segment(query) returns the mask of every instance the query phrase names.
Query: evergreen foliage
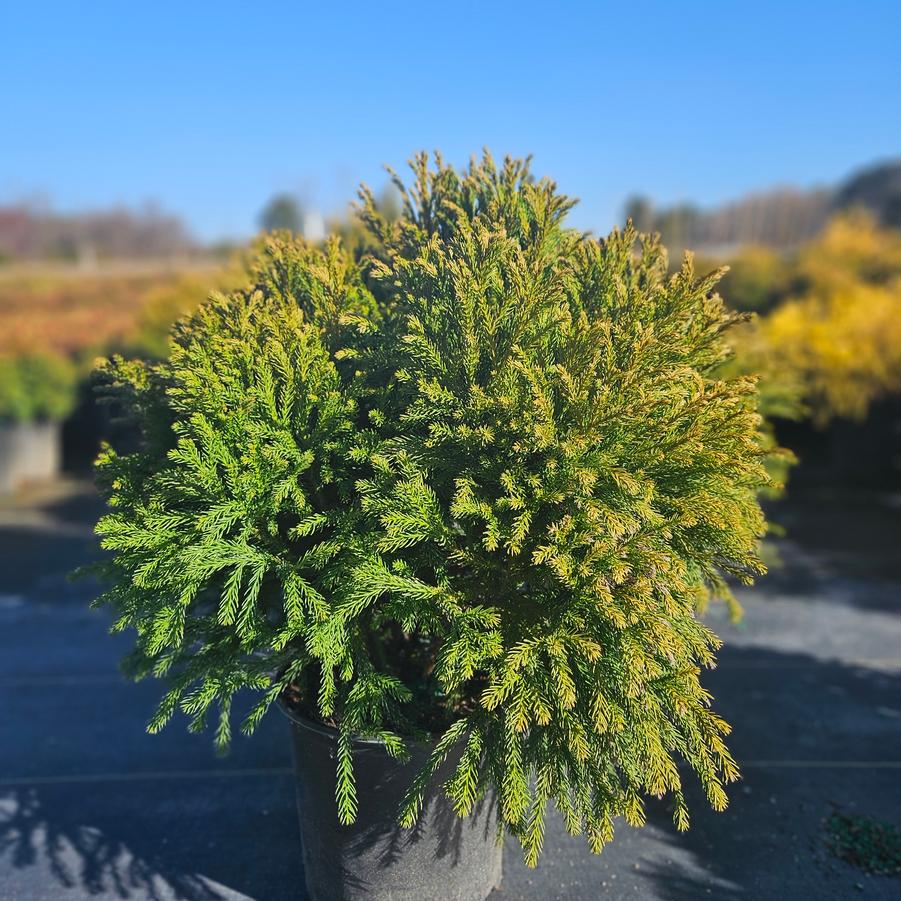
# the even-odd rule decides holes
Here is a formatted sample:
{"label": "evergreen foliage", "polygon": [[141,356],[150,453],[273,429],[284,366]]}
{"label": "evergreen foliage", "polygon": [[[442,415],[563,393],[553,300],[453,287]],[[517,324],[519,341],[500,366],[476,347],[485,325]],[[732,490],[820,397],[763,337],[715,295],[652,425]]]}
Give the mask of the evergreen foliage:
{"label": "evergreen foliage", "polygon": [[385,217],[364,189],[362,213],[372,253],[356,262],[334,240],[323,249],[270,238],[248,289],[213,299],[173,331],[170,359],[155,365],[112,360],[100,371],[103,388],[142,429],[142,449],[122,456],[107,448],[97,466],[111,509],[99,523],[111,586],[102,599],[120,614],[115,628],[137,631],[130,672],[166,678],[168,689],[150,728],[157,731],[180,708],[202,729],[210,709],[218,710],[217,742],[228,744],[233,695],[246,687],[260,695],[243,728],[250,732],[274,700],[288,692],[309,715],[338,729],[336,796],[339,818],[350,823],[357,812],[351,737],[379,737],[390,755],[403,756],[408,740],[434,736],[430,765],[410,788],[400,821],[415,823],[431,776],[450,754],[456,768],[443,788],[461,816],[490,790],[496,792],[503,826],[520,838],[530,865],[539,859],[547,802],[555,802],[572,834],[584,832],[594,852],[611,839],[616,814],[640,825],[645,795],[671,796],[676,825],[688,826],[680,762],[693,768],[714,808],[726,806],[724,784],[739,775],[698,672],[713,663],[719,641],[696,615],[709,596],[729,597],[726,577],[747,581],[762,568],[755,551],[766,525],[755,497],[765,483],[754,380],[720,375],[728,351],[723,334],[734,319],[713,292],[716,275],[696,277],[690,258],[670,277],[661,245],[628,229],[597,241],[565,227],[570,201],[516,159],[497,167],[488,155],[462,172],[419,155],[400,217]]}

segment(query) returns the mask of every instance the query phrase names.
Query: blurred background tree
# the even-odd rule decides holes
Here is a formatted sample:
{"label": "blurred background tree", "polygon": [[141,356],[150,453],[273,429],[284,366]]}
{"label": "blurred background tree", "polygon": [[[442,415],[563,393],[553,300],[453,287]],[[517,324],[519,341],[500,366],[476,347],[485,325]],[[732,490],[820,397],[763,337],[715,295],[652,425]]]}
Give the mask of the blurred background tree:
{"label": "blurred background tree", "polygon": [[730,271],[721,284],[721,293],[731,307],[756,314],[734,334],[735,357],[730,366],[759,375],[763,411],[781,442],[799,451],[807,476],[892,486],[901,480],[897,463],[901,445],[901,231],[880,225],[872,213],[859,208],[835,215],[819,235],[785,252],[753,246],[739,251],[729,259]]}
{"label": "blurred background tree", "polygon": [[0,422],[58,421],[65,418],[75,406],[77,371],[76,367],[65,355],[49,352],[28,353],[0,355]]}
{"label": "blurred background tree", "polygon": [[879,224],[886,227],[901,228],[901,162],[889,162],[866,168],[848,180],[837,194],[836,204],[839,209],[862,207],[869,210]]}
{"label": "blurred background tree", "polygon": [[804,403],[817,423],[824,424],[837,417],[862,420],[876,401],[901,392],[901,233],[879,227],[870,215],[858,212],[835,219],[820,237],[801,248],[793,262],[796,274],[793,291],[765,317],[761,330],[779,368],[794,373],[802,390]]}
{"label": "blurred background tree", "polygon": [[281,193],[272,197],[265,206],[259,216],[259,226],[266,232],[283,231],[288,231],[294,234],[303,234],[304,216],[300,202],[294,195],[287,193]]}

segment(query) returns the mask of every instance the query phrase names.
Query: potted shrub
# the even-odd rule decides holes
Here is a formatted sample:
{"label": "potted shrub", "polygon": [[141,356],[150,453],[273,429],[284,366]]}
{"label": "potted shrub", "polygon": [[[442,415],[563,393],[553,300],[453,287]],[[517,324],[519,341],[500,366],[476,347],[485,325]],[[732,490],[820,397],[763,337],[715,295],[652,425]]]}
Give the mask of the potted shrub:
{"label": "potted shrub", "polygon": [[614,816],[642,824],[644,797],[668,795],[677,827],[688,826],[680,764],[694,771],[715,809],[727,804],[723,785],[739,774],[722,738],[729,728],[711,709],[698,670],[713,663],[718,640],[696,615],[708,596],[728,596],[727,577],[748,580],[762,568],[754,552],[766,525],[755,496],[766,482],[753,379],[720,377],[730,316],[713,292],[716,276],[695,277],[689,257],[672,277],[659,243],[628,228],[599,241],[565,227],[570,201],[514,159],[497,168],[488,156],[461,172],[420,155],[401,217],[388,221],[364,190],[362,217],[370,235],[368,252],[357,263],[334,240],[321,250],[286,238],[269,240],[246,290],[212,299],[173,331],[169,360],[151,365],[113,359],[100,372],[105,388],[143,431],[141,450],[120,456],[109,447],[99,459],[99,478],[112,507],[99,524],[112,586],[101,599],[119,614],[115,627],[137,632],[130,673],[165,678],[168,688],[149,729],[158,731],[180,708],[198,730],[217,710],[216,742],[229,743],[233,699],[245,689],[259,696],[242,721],[248,733],[277,700],[292,719],[307,882],[313,898],[483,898],[501,876],[497,832],[516,836],[530,865],[539,859],[549,801],[596,853],[612,838]]}
{"label": "potted shrub", "polygon": [[9,353],[0,355],[0,494],[10,493],[29,482],[51,479],[59,473],[61,453],[61,422],[74,406],[76,394],[75,366],[61,355],[37,353]]}

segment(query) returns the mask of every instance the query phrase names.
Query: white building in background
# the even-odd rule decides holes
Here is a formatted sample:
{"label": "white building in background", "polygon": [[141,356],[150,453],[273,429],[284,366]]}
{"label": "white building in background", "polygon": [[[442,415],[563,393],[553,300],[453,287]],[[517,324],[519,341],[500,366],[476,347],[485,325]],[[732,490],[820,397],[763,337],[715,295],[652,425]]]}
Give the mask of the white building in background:
{"label": "white building in background", "polygon": [[322,214],[317,210],[308,210],[303,212],[302,225],[303,238],[312,243],[317,243],[323,241],[327,234],[327,230],[325,220]]}

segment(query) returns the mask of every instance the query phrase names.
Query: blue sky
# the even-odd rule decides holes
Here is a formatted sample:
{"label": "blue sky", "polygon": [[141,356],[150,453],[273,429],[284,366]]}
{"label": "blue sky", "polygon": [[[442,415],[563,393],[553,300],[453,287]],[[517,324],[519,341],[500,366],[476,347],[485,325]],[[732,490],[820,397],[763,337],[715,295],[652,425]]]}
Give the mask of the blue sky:
{"label": "blue sky", "polygon": [[854,3],[675,3],[421,2],[413,3],[6,3],[0,13],[0,203],[41,196],[64,210],[152,200],[179,214],[204,238],[248,235],[265,200],[277,190],[293,190],[326,214],[341,211],[362,179],[379,188],[384,162],[399,167],[416,148],[441,148],[448,159],[461,163],[486,144],[498,155],[533,153],[537,173],[554,176],[563,190],[582,199],[572,219],[580,227],[603,231],[619,219],[626,195],[639,190],[664,203],[686,198],[707,205],[776,184],[814,185],[834,182],[859,165],[901,153],[901,3],[876,0]]}

